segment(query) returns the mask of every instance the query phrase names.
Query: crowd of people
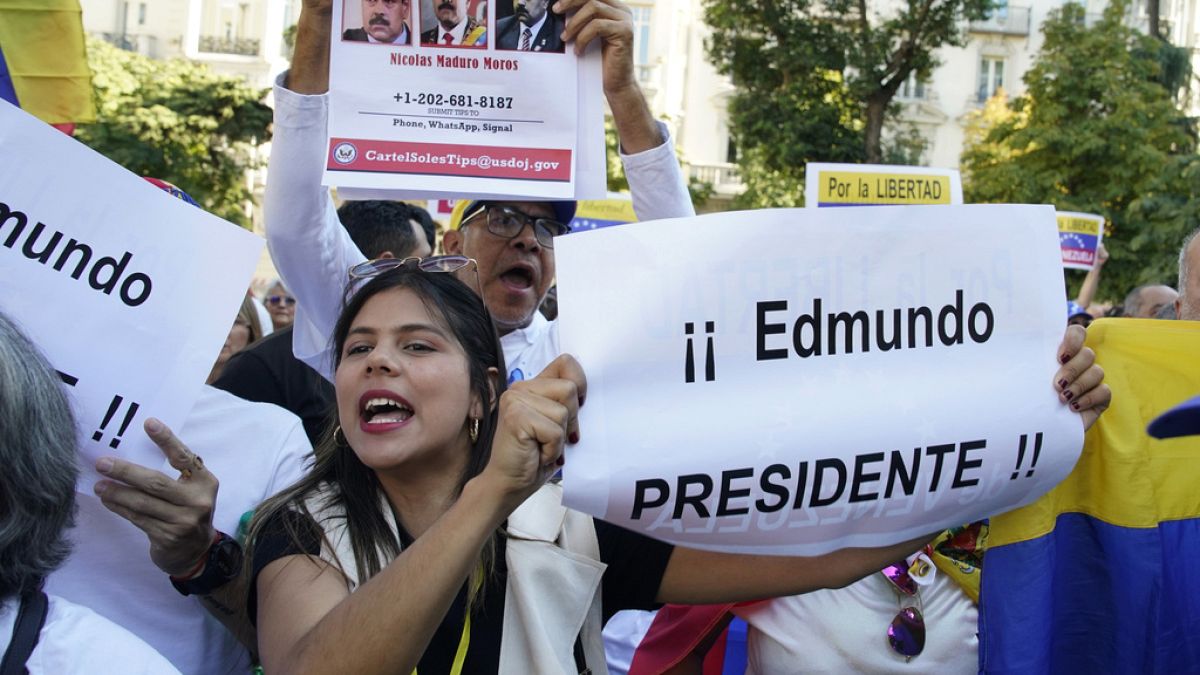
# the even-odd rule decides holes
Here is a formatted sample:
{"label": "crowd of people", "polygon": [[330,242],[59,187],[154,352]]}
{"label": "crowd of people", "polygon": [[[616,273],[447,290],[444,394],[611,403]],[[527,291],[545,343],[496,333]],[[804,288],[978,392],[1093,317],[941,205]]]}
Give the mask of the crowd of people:
{"label": "crowd of people", "polygon": [[[587,397],[586,374],[560,347],[554,309],[543,307],[555,279],[554,238],[568,233],[575,202],[461,200],[440,243],[428,212],[405,203],[381,201],[335,203],[320,179],[325,150],[331,9],[329,0],[304,0],[291,68],[274,84],[274,136],[264,208],[269,249],[281,275],[262,298],[246,297],[192,411],[177,431],[149,418],[143,430],[164,453],[161,466],[142,466],[114,456],[97,459],[94,496],[77,493],[75,424],[55,372],[14,323],[0,313],[0,421],[26,432],[0,439],[0,568],[0,631],[12,634],[0,673],[12,660],[32,672],[237,673],[260,665],[267,673],[627,672],[653,612],[700,606],[713,616],[703,629],[678,637],[669,672],[696,672],[716,633],[736,614],[750,624],[754,672],[897,672],[917,658],[924,673],[976,671],[978,583],[948,571],[979,563],[988,526],[976,523],[889,547],[845,549],[809,559],[728,555],[673,546],[564,508],[556,480],[565,448],[589,432],[577,420]],[[612,111],[635,210],[641,221],[694,215],[667,126],[654,119],[634,77],[632,16],[619,0],[560,0],[527,5],[567,21],[560,39],[579,50],[602,43],[604,92]],[[1056,372],[1048,384],[1088,428],[1109,405],[1111,394],[1085,340],[1087,323],[1103,314],[1094,303],[1105,252],[1069,309]],[[1181,242],[1177,289],[1142,285],[1104,315],[1200,320],[1200,237]],[[371,36],[398,22],[407,41],[407,24],[384,16]]]}

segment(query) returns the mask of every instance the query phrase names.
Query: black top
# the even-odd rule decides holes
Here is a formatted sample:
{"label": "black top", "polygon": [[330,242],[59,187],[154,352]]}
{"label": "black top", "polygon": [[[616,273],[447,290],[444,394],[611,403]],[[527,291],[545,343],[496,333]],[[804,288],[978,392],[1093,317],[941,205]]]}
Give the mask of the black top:
{"label": "black top", "polygon": [[316,445],[333,413],[335,399],[334,386],[314,370],[294,356],[292,349],[292,326],[275,332],[246,349],[234,355],[227,363],[224,370],[213,386],[250,401],[272,403],[290,411],[300,417],[311,443]]}
{"label": "black top", "polygon": [[[603,622],[607,621],[616,611],[626,609],[653,609],[658,607],[655,598],[673,546],[599,520],[594,520],[601,561],[608,565],[602,580]],[[506,570],[503,537],[497,549],[495,574],[485,584],[482,608],[472,615],[471,633],[463,673],[494,673],[498,671],[505,598]],[[266,523],[255,545],[248,610],[252,621],[257,622],[256,590],[257,578],[262,569],[275,560],[288,555],[306,554],[316,556],[320,553],[320,531],[315,522],[293,511],[278,514]],[[465,584],[439,626],[418,665],[418,671],[423,675],[449,673],[462,635],[467,590]],[[289,522],[300,535],[299,547],[288,537],[285,522]],[[402,529],[400,535],[402,548],[412,543],[412,539]]]}

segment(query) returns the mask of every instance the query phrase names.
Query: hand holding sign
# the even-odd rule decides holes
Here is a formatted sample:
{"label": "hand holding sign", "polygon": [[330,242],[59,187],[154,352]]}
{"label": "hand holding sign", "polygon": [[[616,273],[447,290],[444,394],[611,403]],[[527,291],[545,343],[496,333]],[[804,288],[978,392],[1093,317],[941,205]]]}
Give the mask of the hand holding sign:
{"label": "hand holding sign", "polygon": [[1073,325],[1068,327],[1058,351],[1058,359],[1062,366],[1055,374],[1054,385],[1058,391],[1060,400],[1081,415],[1085,430],[1090,428],[1109,405],[1111,401],[1111,390],[1103,381],[1103,371],[1095,362],[1095,354],[1092,349],[1083,346],[1086,338],[1086,330],[1081,326]]}
{"label": "hand holding sign", "polygon": [[[820,554],[841,547],[887,544],[1026,504],[1065,477],[1080,451],[1082,426],[1068,406],[1103,408],[1109,396],[1074,332],[1063,342],[1061,271],[1052,209],[1046,207],[983,206],[877,207],[858,209],[781,210],[723,214],[579,233],[557,246],[562,346],[588,368],[592,403],[580,413],[589,438],[572,450],[563,481],[567,505],[679,545],[715,550],[792,555]],[[608,263],[632,249],[644,252],[638,264],[614,276]]]}
{"label": "hand holding sign", "polygon": [[506,496],[506,509],[514,509],[551,477],[562,464],[562,452],[566,443],[576,443],[580,439],[578,412],[586,393],[586,379],[580,366],[571,356],[565,354],[558,357],[533,379],[516,382],[500,397],[498,422],[489,463],[480,478],[498,494]]}

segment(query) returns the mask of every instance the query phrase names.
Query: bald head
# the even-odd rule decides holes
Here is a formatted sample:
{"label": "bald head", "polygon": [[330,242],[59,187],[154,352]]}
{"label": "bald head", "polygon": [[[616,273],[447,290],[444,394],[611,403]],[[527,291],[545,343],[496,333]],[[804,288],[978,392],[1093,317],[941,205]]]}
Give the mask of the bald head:
{"label": "bald head", "polygon": [[1169,286],[1161,285],[1143,285],[1132,290],[1126,297],[1124,303],[1124,315],[1133,318],[1154,318],[1164,305],[1174,303],[1179,294]]}
{"label": "bald head", "polygon": [[1191,233],[1185,240],[1180,252],[1178,286],[1180,293],[1175,302],[1176,314],[1178,319],[1185,320],[1200,321],[1200,235],[1200,227]]}

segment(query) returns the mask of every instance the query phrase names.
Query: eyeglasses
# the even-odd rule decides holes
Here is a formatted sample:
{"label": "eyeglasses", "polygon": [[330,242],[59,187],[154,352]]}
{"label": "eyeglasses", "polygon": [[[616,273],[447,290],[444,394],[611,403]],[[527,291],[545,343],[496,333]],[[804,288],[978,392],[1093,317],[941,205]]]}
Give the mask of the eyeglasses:
{"label": "eyeglasses", "polygon": [[[887,637],[890,647],[897,653],[909,660],[922,652],[925,644],[926,628],[921,605],[921,598],[918,585],[909,573],[909,565],[903,560],[883,568],[882,574],[891,584],[900,596],[901,608],[887,629]],[[916,606],[903,607],[904,597],[916,598]],[[916,564],[927,565],[926,561],[920,561]]]}
{"label": "eyeglasses", "polygon": [[354,265],[347,272],[352,283],[373,277],[391,270],[407,266],[414,266],[418,271],[436,273],[440,272],[449,273],[455,273],[469,266],[474,266],[475,285],[474,289],[477,294],[482,296],[478,273],[478,266],[475,259],[459,255],[445,255],[422,258],[412,257],[402,259],[396,258],[379,258]]}
{"label": "eyeglasses", "polygon": [[267,304],[274,305],[286,304],[286,306],[292,306],[296,304],[296,299],[290,296],[272,295],[267,298]]}
{"label": "eyeglasses", "polygon": [[481,213],[486,213],[488,232],[505,239],[512,239],[522,232],[527,225],[532,225],[538,243],[548,249],[553,249],[553,237],[568,233],[570,229],[567,225],[550,218],[533,217],[508,207],[485,204],[470,214],[465,215],[462,222],[464,226]]}

